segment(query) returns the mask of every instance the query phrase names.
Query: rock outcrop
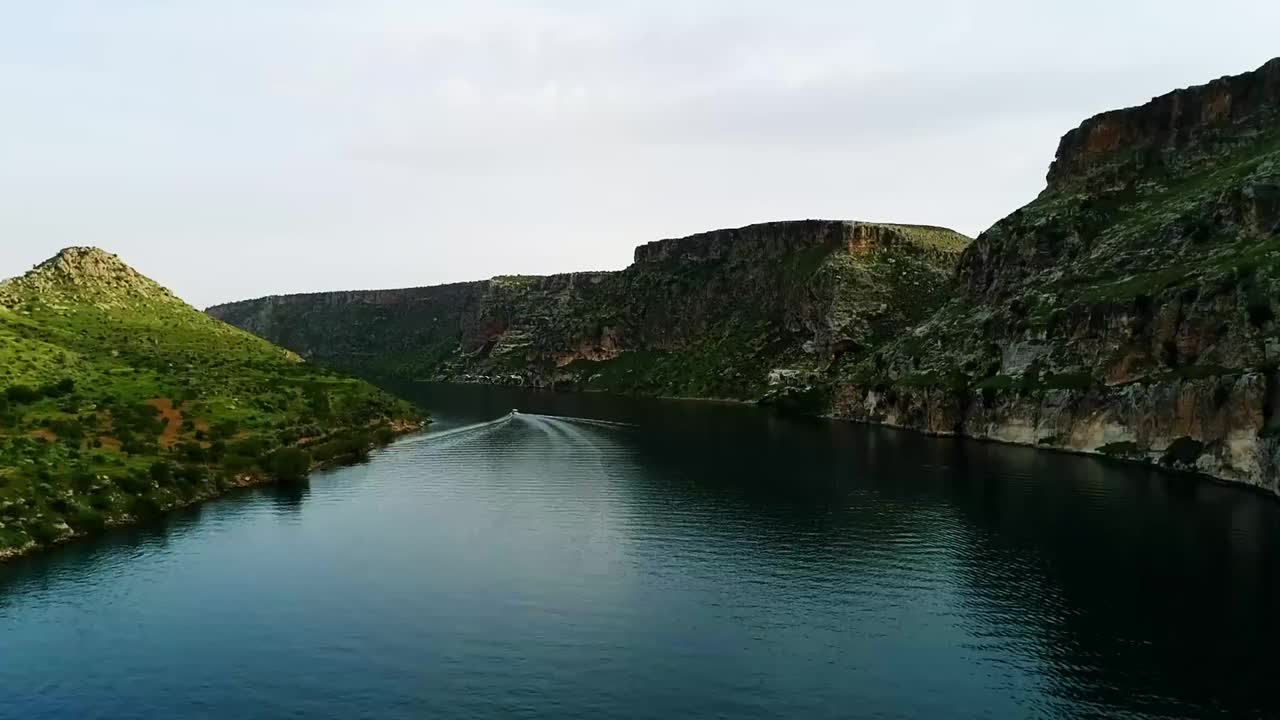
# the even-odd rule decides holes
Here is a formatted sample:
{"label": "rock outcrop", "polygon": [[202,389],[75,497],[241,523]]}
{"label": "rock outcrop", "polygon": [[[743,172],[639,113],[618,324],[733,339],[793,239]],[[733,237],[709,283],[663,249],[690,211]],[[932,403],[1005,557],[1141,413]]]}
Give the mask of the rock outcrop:
{"label": "rock outcrop", "polygon": [[[649,243],[637,249],[634,264],[623,271],[563,274],[544,277],[504,276],[485,281],[406,290],[347,292],[266,298],[210,308],[210,314],[300,352],[305,357],[371,377],[387,379],[440,379],[701,397],[760,398],[769,390],[771,370],[804,370],[787,377],[822,375],[839,358],[858,357],[925,317],[942,303],[958,255],[969,239],[942,228],[813,220],[764,224]],[[778,389],[774,395],[789,396],[808,388]]]}
{"label": "rock outcrop", "polygon": [[1254,72],[1163,95],[1142,106],[1098,115],[1063,137],[1043,194],[978,236],[957,266],[957,296],[911,333],[842,371],[832,409],[837,416],[925,430],[1125,457],[1195,471],[1277,492],[1277,364],[1280,360],[1280,329],[1275,316],[1280,279],[1280,59]]}

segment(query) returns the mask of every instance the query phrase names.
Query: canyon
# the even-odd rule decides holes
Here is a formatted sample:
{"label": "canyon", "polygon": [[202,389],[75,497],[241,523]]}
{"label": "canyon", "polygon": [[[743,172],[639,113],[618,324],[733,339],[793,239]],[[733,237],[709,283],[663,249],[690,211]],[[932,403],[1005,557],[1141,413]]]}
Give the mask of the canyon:
{"label": "canyon", "polygon": [[269,297],[214,307],[208,313],[313,360],[375,381],[446,380],[670,396],[755,400],[817,415],[1114,457],[1194,472],[1276,493],[1280,488],[1279,331],[1274,304],[1280,284],[1280,58],[1251,72],[1168,93],[1143,105],[1096,115],[1062,137],[1043,192],[974,239],[937,227],[821,220],[768,223],[648,243],[626,270],[533,277],[513,276],[435,287]]}

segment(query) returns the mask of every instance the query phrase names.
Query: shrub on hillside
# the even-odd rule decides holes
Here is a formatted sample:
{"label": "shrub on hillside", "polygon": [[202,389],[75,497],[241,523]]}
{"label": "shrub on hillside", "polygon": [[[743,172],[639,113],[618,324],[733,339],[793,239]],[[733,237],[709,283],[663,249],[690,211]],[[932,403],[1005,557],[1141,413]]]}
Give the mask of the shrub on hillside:
{"label": "shrub on hillside", "polygon": [[311,447],[311,451],[315,459],[320,462],[327,462],[332,460],[347,461],[359,461],[368,457],[370,439],[367,433],[359,431],[345,431],[336,434],[322,443],[318,443]]}
{"label": "shrub on hillside", "polygon": [[48,384],[41,387],[38,391],[42,396],[50,398],[60,398],[71,394],[75,389],[75,383],[73,379],[65,378],[55,383]]}
{"label": "shrub on hillside", "polygon": [[189,463],[179,466],[175,474],[178,479],[184,483],[188,484],[197,485],[206,483],[210,478],[208,469],[202,465]]}
{"label": "shrub on hillside", "polygon": [[212,437],[224,440],[229,439],[238,433],[239,429],[238,423],[233,420],[222,420],[213,425],[210,430]]}
{"label": "shrub on hillside", "polygon": [[157,485],[161,487],[169,485],[173,479],[173,468],[168,462],[162,461],[158,461],[152,464],[148,472],[150,479]]}
{"label": "shrub on hillside", "polygon": [[49,430],[55,434],[60,440],[78,443],[83,439],[85,432],[83,425],[77,420],[60,419],[49,422]]}
{"label": "shrub on hillside", "polygon": [[264,462],[265,469],[278,480],[284,482],[299,482],[306,479],[309,473],[312,462],[312,457],[310,453],[299,448],[281,448],[268,455]]}
{"label": "shrub on hillside", "polygon": [[10,403],[19,405],[32,403],[38,401],[41,397],[40,392],[34,388],[24,385],[15,385],[8,388],[5,392],[5,394]]}

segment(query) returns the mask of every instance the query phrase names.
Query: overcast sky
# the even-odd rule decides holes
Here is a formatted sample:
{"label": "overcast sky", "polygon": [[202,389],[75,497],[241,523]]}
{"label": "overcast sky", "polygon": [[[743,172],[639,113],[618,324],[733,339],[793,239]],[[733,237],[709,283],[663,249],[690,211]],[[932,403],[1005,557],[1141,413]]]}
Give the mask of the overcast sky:
{"label": "overcast sky", "polygon": [[503,274],[622,268],[642,241],[770,220],[821,217],[939,224],[973,235],[1039,193],[1059,136],[1093,113],[1141,102],[1174,88],[1252,69],[1280,52],[1280,3],[1271,1],[943,2],[672,1],[535,3],[431,0],[0,0],[0,277],[17,274],[69,244],[107,248],[197,305],[285,292],[423,285]]}

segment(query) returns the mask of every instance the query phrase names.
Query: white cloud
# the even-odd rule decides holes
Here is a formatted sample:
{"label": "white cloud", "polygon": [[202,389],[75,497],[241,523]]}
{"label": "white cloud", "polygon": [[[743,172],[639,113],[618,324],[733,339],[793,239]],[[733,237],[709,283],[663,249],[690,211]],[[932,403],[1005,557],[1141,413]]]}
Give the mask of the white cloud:
{"label": "white cloud", "polygon": [[0,10],[0,91],[5,99],[0,155],[0,275],[16,273],[67,244],[103,244],[198,304],[283,291],[425,284],[493,275],[623,266],[635,245],[655,238],[762,220],[822,216],[938,223],[973,234],[1038,193],[1058,137],[1089,114],[1261,64],[1273,50],[1280,8],[1261,3],[1221,2],[1210,15],[1197,3],[854,2],[665,2],[560,3],[289,0],[172,2],[53,0]]}

